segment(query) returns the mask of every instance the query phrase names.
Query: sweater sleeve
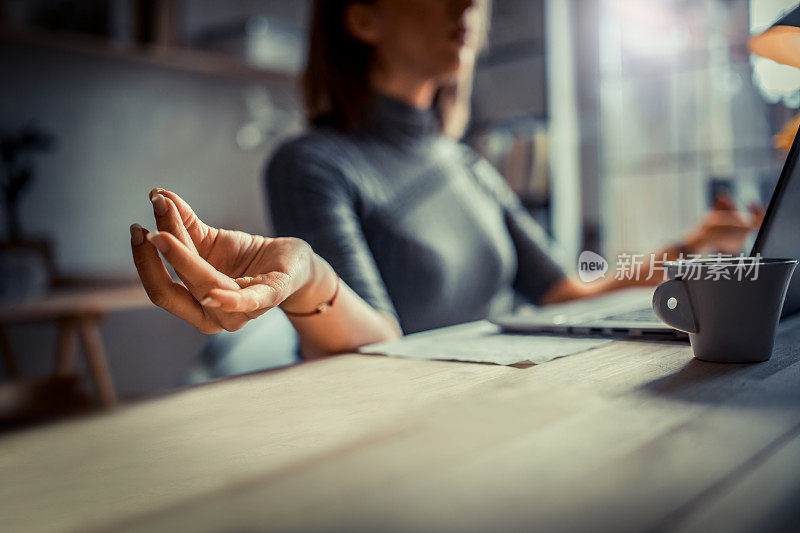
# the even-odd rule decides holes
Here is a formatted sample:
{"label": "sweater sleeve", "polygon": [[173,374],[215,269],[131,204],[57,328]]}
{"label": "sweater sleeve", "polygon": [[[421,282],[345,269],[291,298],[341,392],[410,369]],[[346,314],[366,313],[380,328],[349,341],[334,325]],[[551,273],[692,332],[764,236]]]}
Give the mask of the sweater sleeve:
{"label": "sweater sleeve", "polygon": [[266,195],[274,230],[277,235],[303,239],[322,257],[327,260],[345,283],[374,308],[396,316],[395,310],[365,238],[357,211],[358,195],[345,173],[341,159],[342,155],[309,142],[302,138],[283,145],[272,158],[266,170]]}

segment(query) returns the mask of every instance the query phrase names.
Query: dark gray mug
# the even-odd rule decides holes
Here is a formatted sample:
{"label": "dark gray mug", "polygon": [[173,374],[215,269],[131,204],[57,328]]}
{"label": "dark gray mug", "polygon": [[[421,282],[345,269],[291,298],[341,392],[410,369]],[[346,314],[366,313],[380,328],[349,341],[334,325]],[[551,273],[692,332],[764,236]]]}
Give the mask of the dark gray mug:
{"label": "dark gray mug", "polygon": [[688,333],[694,355],[697,359],[715,362],[740,363],[767,361],[771,356],[778,322],[791,276],[799,261],[792,259],[768,259],[755,257],[751,258],[716,258],[667,262],[664,264],[669,280],[656,287],[652,307],[661,320],[671,327]]}

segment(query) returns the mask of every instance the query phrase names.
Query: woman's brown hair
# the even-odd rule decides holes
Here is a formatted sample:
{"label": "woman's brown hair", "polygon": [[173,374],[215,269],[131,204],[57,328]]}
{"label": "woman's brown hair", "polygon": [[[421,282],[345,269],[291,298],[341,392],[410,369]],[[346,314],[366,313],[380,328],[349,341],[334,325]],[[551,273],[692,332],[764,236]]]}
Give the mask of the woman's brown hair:
{"label": "woman's brown hair", "polygon": [[[348,5],[355,2],[372,3],[377,0],[314,0],[310,28],[310,39],[306,66],[303,78],[303,92],[307,121],[313,125],[328,125],[345,132],[349,132],[357,128],[368,112],[372,99],[372,92],[369,85],[369,72],[371,67],[373,52],[371,47],[353,37],[348,31],[344,23],[345,10]],[[458,79],[450,86],[442,86],[435,100],[435,110],[439,119],[442,132],[453,137],[461,137],[468,123],[472,78],[472,64],[462,66]],[[482,14],[481,20],[485,22],[488,2],[479,3]]]}
{"label": "woman's brown hair", "polygon": [[[370,102],[371,96],[368,77],[372,56],[372,47],[351,36],[344,24],[345,8],[354,0],[315,0],[312,13],[307,61],[303,81],[304,100],[308,122],[313,125],[327,124],[344,131],[351,131],[357,126]],[[369,4],[375,0],[363,0]]]}

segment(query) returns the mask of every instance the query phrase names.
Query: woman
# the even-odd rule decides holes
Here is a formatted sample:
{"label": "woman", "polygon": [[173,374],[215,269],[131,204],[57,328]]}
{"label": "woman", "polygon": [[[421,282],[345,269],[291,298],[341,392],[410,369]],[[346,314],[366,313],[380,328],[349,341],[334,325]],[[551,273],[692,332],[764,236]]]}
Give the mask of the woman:
{"label": "woman", "polygon": [[[782,14],[780,18],[765,31],[750,38],[749,43],[750,52],[784,65],[800,68],[800,4],[793,9]],[[774,137],[774,146],[788,153],[800,126],[800,112],[786,123]]]}
{"label": "woman", "polygon": [[[271,239],[206,227],[176,194],[160,190],[151,193],[159,232],[148,234],[139,226],[132,227],[133,254],[142,281],[154,302],[206,332],[234,330],[273,307],[281,306],[298,331],[306,357],[352,350],[363,344],[394,338],[400,334],[477,319],[510,309],[514,293],[541,305],[593,296],[619,288],[631,282],[609,279],[586,285],[567,277],[548,255],[544,235],[497,174],[484,160],[442,133],[459,129],[459,106],[471,68],[478,18],[472,1],[463,0],[323,0],[315,3],[305,84],[307,110],[313,131],[284,145],[274,156],[267,173],[268,196],[276,232],[293,238]],[[734,212],[717,210],[683,247],[689,252],[719,237],[741,239],[752,227]],[[187,287],[172,282],[159,259],[157,248],[172,265]]]}

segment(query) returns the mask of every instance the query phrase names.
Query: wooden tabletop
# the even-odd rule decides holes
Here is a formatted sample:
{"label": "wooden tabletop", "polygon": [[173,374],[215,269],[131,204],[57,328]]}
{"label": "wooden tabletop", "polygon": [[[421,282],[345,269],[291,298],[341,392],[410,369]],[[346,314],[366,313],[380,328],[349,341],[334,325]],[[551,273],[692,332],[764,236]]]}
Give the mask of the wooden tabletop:
{"label": "wooden tabletop", "polygon": [[39,296],[19,301],[0,303],[0,323],[7,322],[18,322],[56,319],[81,315],[102,314],[109,312],[148,307],[152,305],[140,283],[111,287],[83,288],[62,289]]}
{"label": "wooden tabletop", "polygon": [[347,355],[306,363],[282,370],[240,377],[190,389],[91,418],[0,437],[0,515],[8,531],[118,530],[129,531],[490,531],[575,530],[762,531],[793,524],[800,514],[800,328],[783,330],[772,360],[757,365],[721,365],[693,360],[686,345],[622,341],[526,369],[490,365]]}

